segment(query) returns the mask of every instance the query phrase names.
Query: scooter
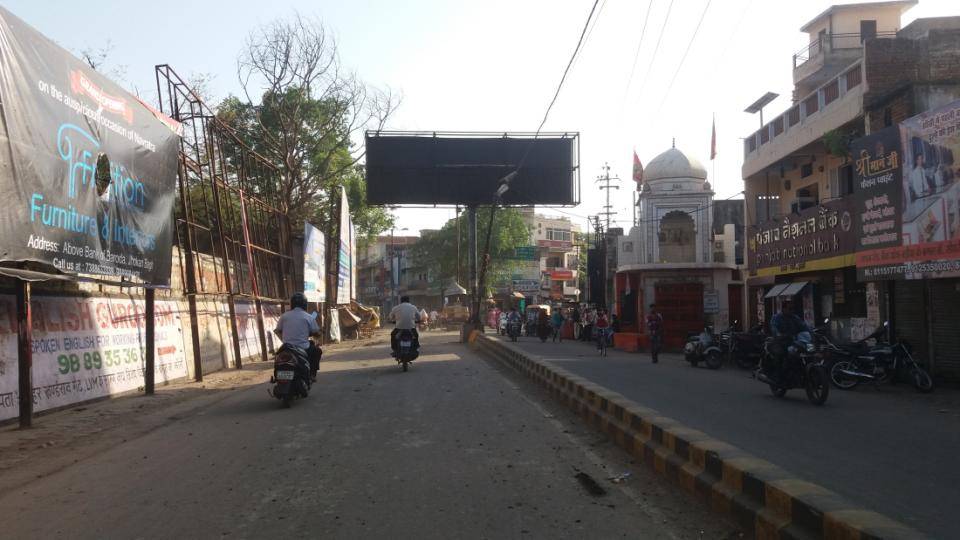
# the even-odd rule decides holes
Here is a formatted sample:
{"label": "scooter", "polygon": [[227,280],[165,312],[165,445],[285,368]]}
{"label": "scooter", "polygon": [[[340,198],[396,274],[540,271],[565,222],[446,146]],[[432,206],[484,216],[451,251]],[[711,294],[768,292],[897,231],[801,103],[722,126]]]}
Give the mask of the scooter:
{"label": "scooter", "polygon": [[522,330],[520,321],[507,321],[507,334],[513,342],[517,342]]}
{"label": "scooter", "polygon": [[310,367],[306,352],[302,349],[288,345],[283,345],[276,353],[274,359],[274,373],[269,382],[274,385],[270,393],[273,397],[280,399],[284,408],[290,408],[293,400],[307,397],[311,386],[310,379]]}
{"label": "scooter", "polygon": [[707,325],[702,333],[688,335],[688,340],[684,348],[684,352],[685,358],[692,366],[696,367],[700,361],[705,361],[708,368],[716,370],[721,367],[725,353],[723,345],[719,339],[713,332],[713,328]]}
{"label": "scooter", "polygon": [[397,349],[396,359],[403,372],[408,371],[408,367],[411,362],[416,359],[419,354],[418,347],[412,330],[404,329],[399,332],[397,336]]}

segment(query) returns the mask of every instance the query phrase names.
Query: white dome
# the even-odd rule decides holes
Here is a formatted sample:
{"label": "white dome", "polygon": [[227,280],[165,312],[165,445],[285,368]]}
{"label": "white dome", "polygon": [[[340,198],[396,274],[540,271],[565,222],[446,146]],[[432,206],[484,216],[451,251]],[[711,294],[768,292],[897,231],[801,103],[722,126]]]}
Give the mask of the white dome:
{"label": "white dome", "polygon": [[655,183],[659,181],[694,180],[705,181],[707,177],[707,171],[698,160],[675,148],[671,148],[654,158],[644,170],[643,175],[644,182]]}

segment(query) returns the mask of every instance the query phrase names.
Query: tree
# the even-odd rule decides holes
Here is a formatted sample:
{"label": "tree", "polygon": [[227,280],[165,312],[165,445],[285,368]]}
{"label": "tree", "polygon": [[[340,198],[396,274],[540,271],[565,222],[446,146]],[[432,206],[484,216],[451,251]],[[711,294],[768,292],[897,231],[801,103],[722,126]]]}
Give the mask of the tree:
{"label": "tree", "polygon": [[[442,281],[456,278],[458,263],[462,270],[460,278],[465,282],[469,273],[467,262],[468,231],[466,215],[460,218],[460,260],[457,259],[457,219],[449,220],[440,230],[425,234],[411,248],[411,255],[420,263],[429,268],[437,269]],[[492,284],[508,282],[512,274],[518,269],[519,263],[514,257],[516,248],[530,244],[530,232],[517,209],[501,208],[495,213],[490,245],[490,260],[487,283]],[[482,244],[483,234],[490,220],[490,208],[480,208],[477,215],[478,243]],[[480,244],[478,251],[483,250]]]}
{"label": "tree", "polygon": [[281,169],[279,186],[261,186],[261,192],[273,194],[279,207],[290,216],[295,226],[305,219],[322,226],[329,223],[342,186],[348,189],[352,217],[360,236],[369,237],[385,230],[393,221],[385,209],[366,206],[362,171],[357,164],[364,154],[353,144],[366,129],[381,129],[398,105],[390,91],[382,91],[366,84],[341,64],[334,39],[320,22],[297,15],[290,19],[268,23],[251,33],[238,60],[238,76],[245,96],[227,98],[218,107],[218,116],[250,146]]}

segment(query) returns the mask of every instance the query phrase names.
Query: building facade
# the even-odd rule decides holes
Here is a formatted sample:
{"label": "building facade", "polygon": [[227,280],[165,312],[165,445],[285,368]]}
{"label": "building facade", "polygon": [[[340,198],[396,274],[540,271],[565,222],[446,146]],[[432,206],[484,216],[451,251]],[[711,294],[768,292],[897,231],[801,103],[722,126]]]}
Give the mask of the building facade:
{"label": "building facade", "polygon": [[[944,377],[960,376],[960,339],[944,326],[955,328],[959,318],[948,309],[949,302],[960,302],[960,283],[955,278],[923,276],[919,279],[889,279],[865,269],[870,263],[863,256],[881,244],[905,242],[911,236],[901,224],[915,219],[910,213],[914,203],[888,204],[893,198],[864,198],[875,184],[863,181],[873,166],[863,157],[883,155],[901,162],[897,174],[910,175],[903,159],[925,153],[929,165],[918,176],[929,178],[930,188],[917,195],[904,188],[902,200],[934,203],[933,192],[947,192],[945,178],[958,173],[951,154],[931,150],[904,139],[912,117],[946,105],[960,97],[960,17],[920,19],[901,29],[900,16],[918,2],[898,1],[833,6],[802,28],[810,36],[810,46],[794,56],[794,88],[792,105],[745,139],[743,173],[745,181],[749,316],[752,322],[766,322],[785,300],[792,300],[808,323],[816,324],[829,316],[835,335],[852,340],[863,338],[889,319],[899,337],[907,339],[936,375]],[[943,230],[949,229],[949,205],[944,201]],[[901,200],[899,187],[890,196]],[[887,139],[877,138],[886,127]]]}
{"label": "building facade", "polygon": [[581,257],[580,248],[581,228],[566,217],[552,216],[536,213],[534,207],[520,208],[521,215],[530,232],[530,245],[522,249],[525,255],[517,257],[516,266],[509,285],[511,292],[522,294],[528,304],[535,303],[575,302],[580,299]]}
{"label": "building facade", "polygon": [[665,320],[664,345],[673,348],[681,348],[688,332],[701,331],[708,323],[721,330],[742,317],[744,301],[740,270],[736,262],[736,222],[743,220],[737,216],[736,202],[725,206],[721,215],[730,216],[732,223],[716,227],[714,223],[714,194],[705,169],[698,160],[678,149],[672,148],[652,159],[644,172],[643,185],[638,187],[638,223],[628,234],[618,238],[614,309],[621,319],[625,333],[635,335],[643,347],[647,330],[642,322],[651,303],[655,303]]}

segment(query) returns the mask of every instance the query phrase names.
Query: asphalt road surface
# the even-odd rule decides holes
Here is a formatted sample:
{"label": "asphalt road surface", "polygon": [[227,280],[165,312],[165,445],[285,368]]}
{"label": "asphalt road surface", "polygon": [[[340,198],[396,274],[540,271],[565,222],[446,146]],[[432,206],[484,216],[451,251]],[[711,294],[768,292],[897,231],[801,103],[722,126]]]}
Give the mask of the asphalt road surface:
{"label": "asphalt road surface", "polygon": [[[424,355],[402,374],[382,343],[329,354],[323,361],[319,384],[309,398],[286,410],[266,393],[267,384],[255,384],[181,416],[140,436],[83,458],[63,469],[1,494],[2,538],[680,538],[739,538],[727,519],[713,513],[631,460],[602,436],[593,432],[524,378],[454,342],[455,334],[431,333],[425,337]],[[624,483],[612,483],[609,477],[630,472]]]}
{"label": "asphalt road surface", "polygon": [[820,484],[869,509],[875,510],[937,538],[956,538],[960,529],[960,468],[956,464],[960,451],[960,396],[955,389],[939,389],[929,396],[916,393],[909,385],[881,386],[866,385],[847,392],[832,388],[827,404],[821,408],[809,404],[803,390],[791,390],[783,400],[773,397],[767,386],[749,378],[749,373],[727,365],[717,371],[691,367],[679,354],[661,355],[660,364],[651,364],[649,354],[610,350],[607,358],[600,358],[593,344],[575,342],[543,343],[533,338],[520,338],[520,347],[641,404],[776,464],[802,478]]}

